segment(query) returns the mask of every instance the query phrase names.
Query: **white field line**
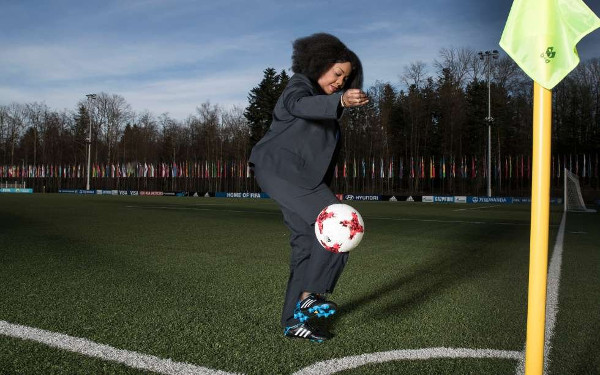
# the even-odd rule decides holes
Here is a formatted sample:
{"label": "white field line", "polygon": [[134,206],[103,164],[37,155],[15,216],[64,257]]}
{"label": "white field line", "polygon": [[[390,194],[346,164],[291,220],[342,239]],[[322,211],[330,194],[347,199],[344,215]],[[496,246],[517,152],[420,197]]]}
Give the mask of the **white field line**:
{"label": "white field line", "polygon": [[63,334],[30,327],[14,324],[0,320],[0,335],[10,336],[10,337],[33,341],[57,348],[104,360],[120,363],[133,368],[150,371],[162,374],[201,375],[232,375],[233,373],[198,366],[187,363],[176,362],[169,359],[164,359],[149,355],[121,349],[117,349],[107,345],[97,343],[87,339],[70,336]]}
{"label": "white field line", "polygon": [[[175,362],[169,359],[163,359],[153,356],[115,348],[103,344],[99,344],[87,339],[74,337],[63,334],[0,321],[0,334],[16,338],[33,341],[57,348],[104,360],[120,363],[133,368],[150,371],[162,374],[180,375],[235,375],[237,374],[194,365],[187,363]],[[488,358],[522,360],[523,352],[486,349],[448,348],[438,348],[410,349],[364,354],[319,362],[295,372],[293,375],[326,375],[372,363],[380,363],[398,360],[423,360],[441,358]]]}
{"label": "white field line", "polygon": [[278,212],[251,211],[225,209],[210,208],[192,207],[168,206],[142,206],[128,205],[124,208],[147,209],[151,209],[174,210],[181,210],[204,211],[215,211],[226,212],[243,213],[258,214],[277,215],[281,214]]}
{"label": "white field line", "polygon": [[489,206],[478,207],[468,208],[464,208],[452,210],[455,211],[460,211],[475,210],[486,209],[491,208],[498,207],[501,205],[493,205]]}
{"label": "white field line", "polygon": [[[123,364],[130,367],[164,374],[201,375],[232,375],[232,373],[174,361],[131,351],[118,349],[86,339],[74,337],[63,334],[15,324],[0,320],[0,334],[11,337],[34,341],[58,348],[92,357]],[[518,360],[517,371],[518,375],[524,374],[524,351],[513,351],[488,349],[446,348],[407,349],[365,354],[321,361],[297,371],[292,375],[309,375],[314,374],[325,375],[374,363],[380,363],[399,360],[423,360],[439,358],[486,358],[509,359]],[[545,345],[545,371],[548,365],[548,358],[558,310],[558,294],[566,215],[563,215],[549,268],[547,297]],[[445,222],[438,220],[418,220],[424,221]],[[452,222],[469,223],[464,221],[447,221]],[[484,222],[470,222],[470,223],[485,224]],[[170,209],[172,207],[153,207]],[[138,208],[135,205],[126,207]]]}
{"label": "white field line", "polygon": [[[558,295],[560,283],[560,277],[562,262],[563,245],[566,222],[566,214],[563,213],[548,271],[547,284],[546,311],[545,333],[544,352],[544,373],[547,373],[549,366],[549,355],[552,347],[551,343],[553,336],[556,323],[556,318],[558,311]],[[521,375],[525,374],[525,359],[524,355],[522,359],[518,364],[516,371],[516,375]]]}
{"label": "white field line", "polygon": [[380,352],[351,356],[323,361],[314,364],[297,371],[292,375],[327,375],[373,363],[381,363],[400,360],[423,360],[445,358],[490,358],[520,360],[523,354],[522,352],[501,350],[483,349],[453,348],[448,348],[441,347],[437,348],[409,349]]}
{"label": "white field line", "polygon": [[[358,355],[323,361],[304,368],[298,371],[292,375],[327,375],[373,363],[380,363],[399,360],[420,360],[438,358],[488,358],[513,359],[518,361],[516,375],[524,375],[525,362],[524,351],[509,351],[486,349],[444,348],[427,348],[425,349],[399,350]],[[548,358],[550,351],[552,338],[558,310],[558,291],[559,287],[566,216],[563,214],[549,268],[548,276],[546,320],[544,364],[544,373],[547,369],[549,364]]]}
{"label": "white field line", "polygon": [[[518,226],[525,226],[530,227],[529,223],[494,222],[459,220],[420,219],[410,218],[377,217],[371,217],[365,216],[362,218],[369,220],[379,220],[402,221],[424,222],[441,223],[467,224],[482,225],[495,225]],[[210,208],[189,207],[167,206],[146,206],[128,205],[124,208],[145,209],[183,210],[208,211],[230,212],[237,213],[254,214],[277,215],[281,215],[280,212],[250,211]]]}
{"label": "white field line", "polygon": [[546,372],[549,364],[549,356],[552,345],[552,340],[556,323],[556,319],[559,308],[558,299],[562,261],[563,246],[566,221],[566,214],[563,215],[557,236],[548,272],[547,298],[546,309],[545,341],[544,360],[544,372]]}

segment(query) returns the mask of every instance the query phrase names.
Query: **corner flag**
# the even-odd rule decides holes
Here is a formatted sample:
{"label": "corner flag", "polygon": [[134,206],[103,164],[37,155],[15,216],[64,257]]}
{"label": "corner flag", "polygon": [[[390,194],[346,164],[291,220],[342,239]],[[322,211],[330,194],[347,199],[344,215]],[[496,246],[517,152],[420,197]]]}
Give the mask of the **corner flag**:
{"label": "corner flag", "polygon": [[600,20],[582,0],[514,0],[500,41],[500,45],[528,76],[545,88],[550,90],[564,78],[580,62],[575,46],[582,38],[600,26]]}
{"label": "corner flag", "polygon": [[600,26],[600,19],[580,0],[514,0],[501,40],[500,45],[534,82],[533,113],[533,145],[531,218],[529,283],[525,367],[525,375],[542,375],[544,367],[544,343],[546,294],[550,189],[552,88],[557,84],[580,62],[574,46],[586,35]]}

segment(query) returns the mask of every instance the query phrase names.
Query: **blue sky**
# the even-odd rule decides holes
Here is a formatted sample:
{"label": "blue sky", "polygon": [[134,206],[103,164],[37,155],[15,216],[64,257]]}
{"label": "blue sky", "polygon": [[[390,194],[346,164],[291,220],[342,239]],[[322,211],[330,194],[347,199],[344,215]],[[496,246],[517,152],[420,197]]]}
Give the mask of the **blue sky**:
{"label": "blue sky", "polygon": [[[227,109],[234,105],[245,107],[249,90],[261,81],[265,67],[273,67],[279,71],[290,67],[291,44],[294,39],[317,32],[328,32],[337,36],[359,55],[363,63],[367,88],[377,80],[398,85],[405,67],[412,62],[424,61],[433,73],[432,65],[441,48],[466,47],[475,50],[500,49],[498,43],[513,0],[428,0],[420,1],[390,0],[348,1],[310,0],[246,0],[182,1],[154,0],[54,1],[0,0],[0,104],[42,102],[57,110],[74,110],[78,101],[90,93],[104,92],[123,96],[136,112],[147,110],[157,115],[166,112],[180,120],[195,112],[196,107],[207,101]],[[600,31],[596,30],[577,45],[581,58],[600,57]],[[600,15],[600,0],[584,0],[588,6]]]}

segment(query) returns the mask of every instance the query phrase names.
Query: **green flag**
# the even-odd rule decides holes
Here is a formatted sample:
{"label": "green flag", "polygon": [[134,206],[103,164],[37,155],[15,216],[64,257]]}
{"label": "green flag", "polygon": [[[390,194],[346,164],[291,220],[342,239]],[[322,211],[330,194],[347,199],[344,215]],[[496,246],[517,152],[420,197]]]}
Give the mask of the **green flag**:
{"label": "green flag", "polygon": [[580,0],[514,0],[500,41],[500,45],[528,76],[546,89],[551,89],[563,79],[580,62],[575,46],[582,38],[600,26],[600,19]]}

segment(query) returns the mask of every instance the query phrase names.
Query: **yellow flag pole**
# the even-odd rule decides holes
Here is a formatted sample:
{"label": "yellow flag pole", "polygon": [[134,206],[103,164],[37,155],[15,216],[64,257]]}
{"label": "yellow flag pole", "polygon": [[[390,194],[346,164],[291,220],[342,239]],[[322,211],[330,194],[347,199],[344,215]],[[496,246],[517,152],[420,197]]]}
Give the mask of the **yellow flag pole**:
{"label": "yellow flag pole", "polygon": [[527,328],[525,358],[525,375],[543,375],[545,320],[548,250],[549,220],[551,140],[551,91],[546,89],[534,81],[533,138],[532,178],[531,221],[529,282]]}

